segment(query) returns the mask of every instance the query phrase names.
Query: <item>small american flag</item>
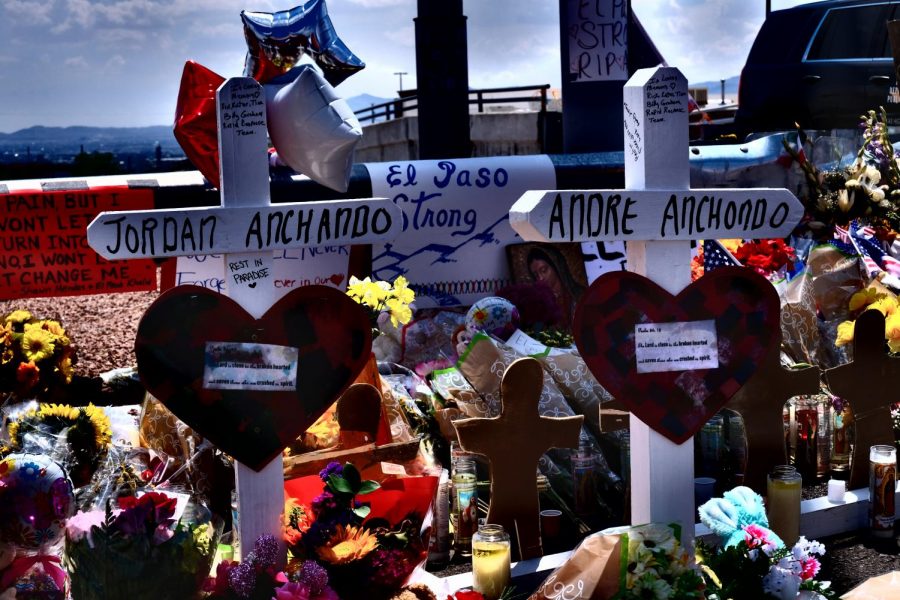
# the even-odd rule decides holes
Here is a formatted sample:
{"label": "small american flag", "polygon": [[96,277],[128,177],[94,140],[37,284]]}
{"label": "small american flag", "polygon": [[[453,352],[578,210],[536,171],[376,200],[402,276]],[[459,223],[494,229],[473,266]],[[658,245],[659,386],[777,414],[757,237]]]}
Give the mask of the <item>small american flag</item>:
{"label": "small american flag", "polygon": [[858,221],[850,223],[849,234],[852,242],[862,257],[870,277],[877,276],[882,270],[894,276],[900,276],[900,261],[892,256],[882,247],[881,243],[875,236],[874,228],[860,225]]}
{"label": "small american flag", "polygon": [[720,243],[716,240],[704,240],[703,245],[703,251],[704,273],[708,273],[720,267],[727,266],[742,266],[740,262]]}

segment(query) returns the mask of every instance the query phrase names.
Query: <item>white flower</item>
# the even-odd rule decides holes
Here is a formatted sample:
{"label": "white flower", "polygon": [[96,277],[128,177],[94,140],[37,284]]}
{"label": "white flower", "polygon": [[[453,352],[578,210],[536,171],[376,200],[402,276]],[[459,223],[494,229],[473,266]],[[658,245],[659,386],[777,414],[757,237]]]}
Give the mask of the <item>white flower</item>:
{"label": "white flower", "polygon": [[[653,598],[656,600],[667,600],[672,597],[673,589],[668,583],[661,579],[649,577],[645,577],[638,580],[633,590],[636,595],[642,598]],[[651,595],[641,592],[649,592]]]}
{"label": "white flower", "polygon": [[847,180],[845,184],[846,188],[863,188],[868,194],[874,202],[879,202],[885,198],[885,190],[889,186],[879,186],[881,174],[874,166],[866,165],[857,172],[857,177]]}
{"label": "white flower", "polygon": [[777,565],[773,565],[770,569],[769,573],[763,578],[763,589],[766,593],[776,597],[782,600],[795,600],[798,593],[801,581],[800,577],[796,575],[789,569],[784,569]]}

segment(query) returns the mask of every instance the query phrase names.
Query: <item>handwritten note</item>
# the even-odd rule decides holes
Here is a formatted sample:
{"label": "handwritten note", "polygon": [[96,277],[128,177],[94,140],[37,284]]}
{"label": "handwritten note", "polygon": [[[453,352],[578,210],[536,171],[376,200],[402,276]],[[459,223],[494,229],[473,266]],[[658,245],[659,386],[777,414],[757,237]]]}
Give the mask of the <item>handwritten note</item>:
{"label": "handwritten note", "polygon": [[643,152],[644,143],[641,133],[641,118],[629,105],[627,101],[623,102],[624,120],[624,130],[626,150],[628,154],[634,161],[638,160]]}
{"label": "handwritten note", "polygon": [[295,390],[297,386],[297,374],[298,348],[292,347],[264,344],[221,342],[206,342],[203,382],[203,389],[245,390],[260,391],[288,391]]}
{"label": "handwritten note", "polygon": [[244,254],[229,254],[225,263],[227,278],[233,287],[241,287],[245,286],[252,289],[268,284],[272,278],[273,260],[271,253],[248,253]]}
{"label": "handwritten note", "polygon": [[373,274],[375,279],[389,281],[403,274],[416,290],[418,307],[470,304],[509,283],[510,279],[504,247],[518,240],[509,223],[509,209],[520,195],[530,189],[544,189],[555,184],[555,171],[548,156],[540,155],[368,164],[374,195],[388,197],[403,210],[403,231],[394,242],[373,245]]}
{"label": "handwritten note", "polygon": [[[650,79],[645,87],[646,99],[645,114],[649,124],[664,124],[670,116],[687,112],[688,93],[683,84],[683,79],[676,74],[663,72]],[[626,121],[629,108],[625,103]]]}
{"label": "handwritten note", "polygon": [[577,82],[590,81],[623,81],[628,79],[627,56],[627,0],[568,0],[569,75],[572,80]]}
{"label": "handwritten note", "polygon": [[648,373],[668,371],[680,371],[719,368],[717,338],[714,319],[699,321],[660,323],[646,323],[636,325],[634,337],[637,373]]}
{"label": "handwritten note", "polygon": [[153,191],[110,187],[65,192],[22,191],[0,196],[0,299],[81,295],[101,293],[154,290],[156,286],[156,267],[150,260],[111,263],[97,255],[88,245],[85,228],[101,212],[153,208]]}
{"label": "handwritten note", "polygon": [[[346,246],[325,246],[321,247],[304,247],[274,251],[270,276],[262,285],[274,287],[274,300],[279,299],[293,289],[307,285],[324,285],[342,290],[346,289],[350,249]],[[226,268],[221,254],[177,257],[175,285],[196,285],[225,294],[233,282],[233,277],[225,278]]]}
{"label": "handwritten note", "polygon": [[261,86],[248,83],[239,83],[231,91],[230,98],[223,98],[219,108],[220,124],[223,130],[231,130],[232,135],[243,136],[255,135],[262,129],[264,134],[266,125],[265,116],[265,100]]}

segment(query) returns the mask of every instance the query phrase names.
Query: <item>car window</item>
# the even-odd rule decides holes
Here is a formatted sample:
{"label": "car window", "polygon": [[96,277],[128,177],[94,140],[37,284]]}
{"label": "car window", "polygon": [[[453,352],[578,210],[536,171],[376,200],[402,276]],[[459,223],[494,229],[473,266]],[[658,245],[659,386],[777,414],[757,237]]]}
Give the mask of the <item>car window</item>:
{"label": "car window", "polygon": [[831,9],[825,16],[810,46],[806,60],[824,60],[890,57],[887,43],[886,22],[888,18],[888,10],[894,8],[885,4]]}

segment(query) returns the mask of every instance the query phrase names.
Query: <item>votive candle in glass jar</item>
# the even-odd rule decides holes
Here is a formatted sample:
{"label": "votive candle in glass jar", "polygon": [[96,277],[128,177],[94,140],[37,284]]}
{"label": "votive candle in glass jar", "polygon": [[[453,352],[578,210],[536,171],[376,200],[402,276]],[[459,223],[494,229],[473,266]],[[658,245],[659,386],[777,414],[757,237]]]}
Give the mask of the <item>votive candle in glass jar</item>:
{"label": "votive candle in glass jar", "polygon": [[893,537],[895,514],[896,460],[896,450],[894,446],[888,445],[875,445],[870,448],[870,479],[869,483],[870,499],[870,523],[872,534],[877,537]]}
{"label": "votive candle in glass jar", "polygon": [[802,489],[802,477],[795,467],[787,465],[776,466],[768,477],[767,482],[767,513],[770,529],[776,533],[785,543],[788,548],[792,548],[799,538],[800,508]]}
{"label": "votive candle in glass jar", "polygon": [[472,556],[473,584],[474,590],[482,594],[486,600],[497,600],[510,582],[510,572],[511,556],[510,537],[501,525],[491,524],[482,524],[472,538]]}

